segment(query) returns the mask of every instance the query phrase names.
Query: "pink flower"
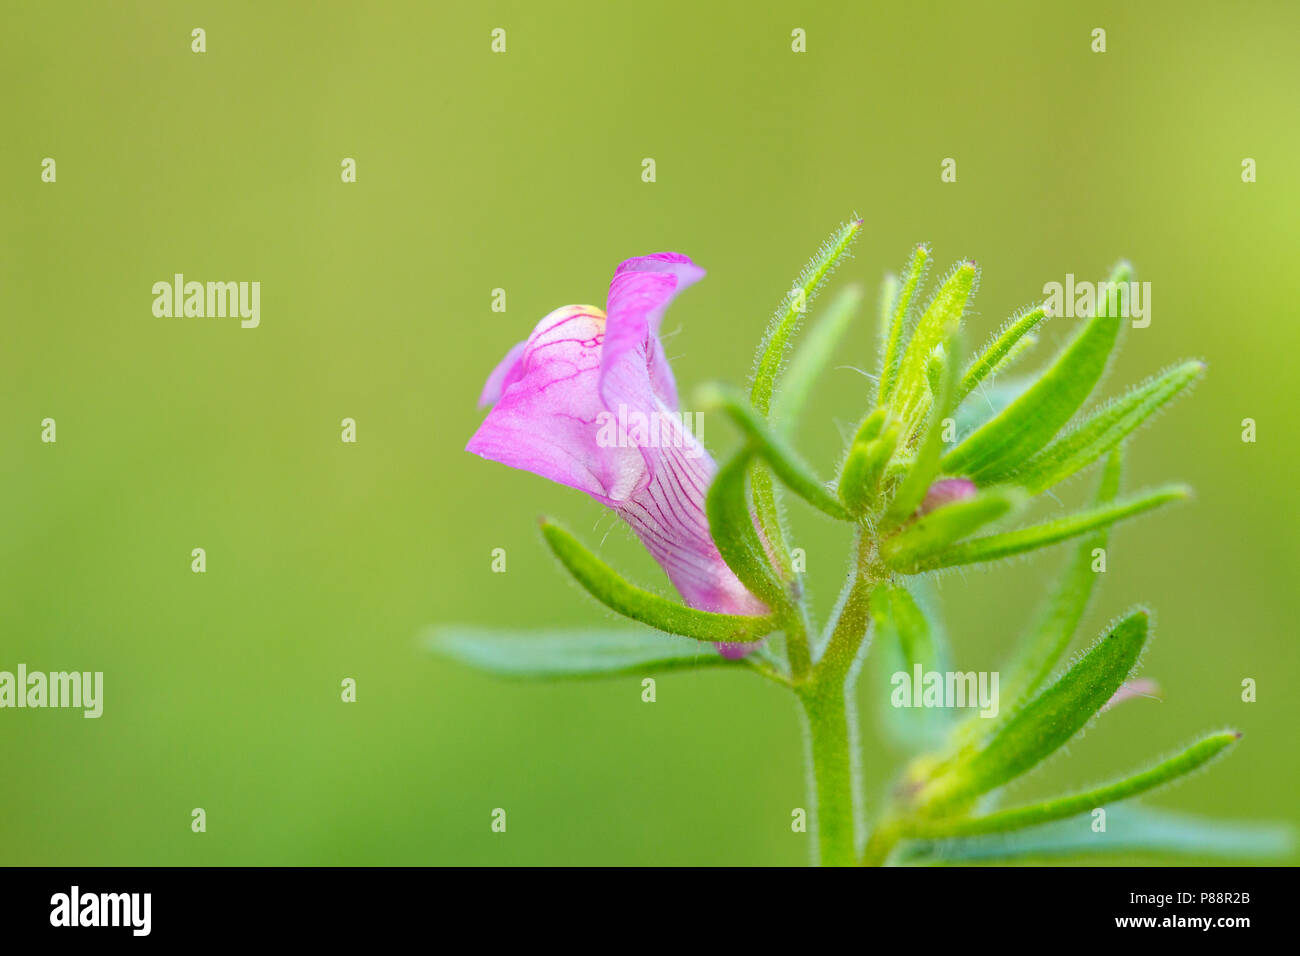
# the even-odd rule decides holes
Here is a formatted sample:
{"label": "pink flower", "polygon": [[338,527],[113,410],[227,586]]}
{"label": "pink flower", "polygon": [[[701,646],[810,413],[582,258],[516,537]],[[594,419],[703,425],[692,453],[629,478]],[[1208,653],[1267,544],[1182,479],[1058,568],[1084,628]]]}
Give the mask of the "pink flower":
{"label": "pink flower", "polygon": [[[494,406],[467,446],[467,451],[581,490],[615,511],[626,521],[655,558],[687,604],[705,611],[746,615],[765,614],[768,608],[745,588],[722,559],[710,535],[704,504],[716,465],[679,414],[675,381],[658,337],[663,314],[676,294],[702,277],[705,272],[683,254],[661,253],[626,260],[617,268],[610,285],[605,312],[591,306],[566,306],[542,318],[526,341],[514,346],[487,379],[479,406]],[[718,644],[725,657],[742,656],[746,646]]]}

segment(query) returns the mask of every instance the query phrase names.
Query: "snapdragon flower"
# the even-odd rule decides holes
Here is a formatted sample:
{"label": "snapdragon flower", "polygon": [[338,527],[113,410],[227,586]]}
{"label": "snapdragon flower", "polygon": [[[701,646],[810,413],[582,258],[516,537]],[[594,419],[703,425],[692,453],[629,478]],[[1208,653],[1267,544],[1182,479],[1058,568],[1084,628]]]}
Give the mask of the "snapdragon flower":
{"label": "snapdragon flower", "polygon": [[[767,607],[746,589],[722,558],[710,534],[704,501],[717,467],[698,438],[682,422],[674,377],[658,335],[665,310],[677,294],[704,276],[704,271],[683,254],[665,252],[629,259],[618,266],[610,284],[606,309],[577,305],[560,308],[543,317],[526,340],[514,346],[488,377],[479,402],[492,408],[466,447],[471,453],[581,490],[613,511],[628,524],[657,561],[688,606],[705,611],[736,615],[765,615]],[[657,428],[616,430],[606,427],[612,418],[630,415]],[[716,646],[724,656],[741,657],[748,646],[724,641]]]}

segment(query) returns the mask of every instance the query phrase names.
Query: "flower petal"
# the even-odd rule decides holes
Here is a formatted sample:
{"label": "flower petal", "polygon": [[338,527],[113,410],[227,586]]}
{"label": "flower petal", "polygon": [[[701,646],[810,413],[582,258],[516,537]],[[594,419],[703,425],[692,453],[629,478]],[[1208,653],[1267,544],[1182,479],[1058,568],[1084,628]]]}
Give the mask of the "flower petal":
{"label": "flower petal", "polygon": [[510,349],[505,357],[490,374],[483,388],[478,403],[479,408],[489,407],[497,402],[506,388],[520,377],[523,367],[522,356],[529,341],[525,340],[518,343]]}
{"label": "flower petal", "polygon": [[683,254],[667,252],[628,259],[619,265],[611,282],[607,302],[608,325],[601,365],[600,389],[609,410],[616,411],[620,405],[648,414],[653,408],[650,396],[674,411],[678,404],[675,382],[658,337],[664,312],[677,293],[704,277],[704,270]]}
{"label": "flower petal", "polygon": [[585,492],[611,507],[648,480],[644,459],[635,447],[607,447],[598,442],[600,414],[605,411],[598,389],[606,317],[591,306],[570,306],[554,311],[540,321],[512,363],[510,356],[493,372],[483,393],[487,398],[498,383],[501,389],[497,402],[467,446],[468,451],[509,466],[526,470]]}
{"label": "flower petal", "polygon": [[1160,688],[1155,680],[1144,678],[1139,678],[1122,683],[1108,701],[1097,712],[1102,713],[1127,700],[1142,697],[1148,697],[1158,699],[1156,695],[1160,693]]}
{"label": "flower petal", "polygon": [[974,497],[978,490],[974,483],[964,478],[944,478],[934,482],[928,489],[917,513],[923,515],[949,504]]}
{"label": "flower petal", "polygon": [[654,459],[648,484],[614,509],[628,523],[654,557],[687,604],[698,609],[720,613],[754,615],[767,613],[767,606],[747,590],[723,560],[711,536],[705,505],[706,494],[717,467],[698,440],[678,424],[674,430],[667,427],[672,412],[666,412],[660,427],[661,440],[660,447],[641,449]]}

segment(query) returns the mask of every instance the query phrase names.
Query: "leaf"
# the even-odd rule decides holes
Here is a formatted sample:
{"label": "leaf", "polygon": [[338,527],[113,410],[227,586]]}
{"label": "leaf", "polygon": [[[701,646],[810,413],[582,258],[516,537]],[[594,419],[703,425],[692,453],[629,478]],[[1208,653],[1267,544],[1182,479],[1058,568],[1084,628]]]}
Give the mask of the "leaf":
{"label": "leaf", "polygon": [[899,525],[912,515],[923,501],[926,493],[939,471],[939,465],[942,454],[944,424],[954,405],[953,398],[958,368],[961,361],[958,342],[954,335],[936,350],[940,354],[931,357],[928,372],[933,381],[929,420],[916,454],[882,518],[880,530],[886,532]]}
{"label": "leaf", "polygon": [[595,599],[616,612],[662,631],[706,641],[743,643],[756,641],[777,628],[772,616],[744,616],[712,613],[691,608],[630,584],[562,527],[544,519],[541,523],[542,532],[549,546],[571,574]]}
{"label": "leaf", "polygon": [[789,364],[776,395],[773,417],[787,435],[800,418],[811,390],[831,360],[839,343],[862,302],[863,291],[860,285],[846,286],[833,300],[825,314],[811,328]]}
{"label": "leaf", "polygon": [[936,745],[943,739],[951,722],[950,712],[941,708],[892,707],[892,676],[901,673],[912,676],[919,665],[923,672],[945,672],[948,667],[947,650],[942,631],[936,624],[924,600],[918,601],[907,588],[897,585],[879,585],[871,596],[870,604],[875,645],[881,652],[881,671],[887,685],[878,695],[882,703],[883,725],[898,745],[913,751]]}
{"label": "leaf", "polygon": [[807,307],[822,284],[847,251],[861,229],[862,220],[856,219],[843,225],[826,241],[800,274],[786,304],[771,321],[760,345],[751,390],[750,402],[762,417],[766,417],[769,412],[789,343]]}
{"label": "leaf", "polygon": [[922,820],[908,830],[908,836],[932,839],[1016,830],[1078,815],[1156,789],[1198,769],[1240,739],[1241,735],[1235,732],[1223,732],[1205,737],[1176,755],[1160,762],[1148,769],[1111,783],[1087,791],[1056,798],[1030,805],[1007,809],[982,816],[942,820]]}
{"label": "leaf", "polygon": [[897,388],[891,396],[890,404],[904,421],[910,423],[918,414],[925,392],[925,383],[930,357],[938,346],[952,339],[959,330],[965,308],[973,292],[978,272],[974,262],[963,262],[954,267],[919,320],[900,365]]}
{"label": "leaf", "polygon": [[498,676],[521,678],[584,678],[698,667],[743,666],[743,661],[725,659],[709,644],[652,630],[560,630],[514,631],[464,627],[452,627],[435,629],[426,644],[434,652]]}
{"label": "leaf", "polygon": [[879,409],[864,421],[846,457],[839,483],[839,495],[852,515],[862,515],[872,508],[876,502],[881,480],[898,444],[900,433],[897,423],[889,423],[885,409]]}
{"label": "leaf", "polygon": [[892,331],[895,307],[898,303],[902,285],[898,277],[892,273],[887,273],[882,283],[878,303],[878,314],[879,322],[878,337],[882,358]]}
{"label": "leaf", "polygon": [[889,403],[897,380],[899,361],[904,342],[907,313],[916,290],[924,275],[929,263],[929,248],[922,243],[914,249],[902,284],[894,301],[892,316],[881,340],[881,357],[877,404],[884,406]]}
{"label": "leaf", "polygon": [[[1094,549],[1106,547],[1109,534],[1108,525],[1082,540],[1063,570],[1047,605],[1016,656],[1005,669],[1009,676],[1003,689],[1005,697],[1015,708],[1048,678],[1070,642],[1085,612],[1099,576],[1092,569]],[[1104,506],[1118,494],[1122,467],[1122,457],[1116,452],[1109,459],[1094,500],[1097,506]]]}
{"label": "leaf", "polygon": [[1065,432],[1015,472],[1012,480],[1036,494],[1071,476],[1116,446],[1157,411],[1204,374],[1205,364],[1197,361],[1188,361],[1172,368],[1121,397],[1106,404],[1085,421]]}
{"label": "leaf", "polygon": [[968,367],[962,377],[957,389],[957,401],[960,402],[982,382],[1009,361],[1021,343],[1032,340],[1030,333],[1047,317],[1044,307],[1038,307],[1011,319],[996,337],[987,345],[982,353]]}
{"label": "leaf", "polygon": [[1077,733],[1098,712],[1132,671],[1148,639],[1148,613],[1141,610],[1121,620],[1056,681],[1015,713],[979,751],[962,758],[926,785],[917,801],[933,817],[962,809],[978,796],[999,787],[1033,768]]}
{"label": "leaf", "polygon": [[779,504],[778,489],[773,479],[772,471],[763,459],[751,455],[750,472],[750,489],[756,517],[763,535],[770,545],[782,575],[788,580],[794,576],[788,553],[782,511]]}
{"label": "leaf", "polygon": [[[838,262],[846,253],[862,224],[861,220],[855,220],[840,227],[807,265],[797,280],[800,284],[787,304],[770,323],[760,346],[751,391],[751,401],[763,417],[769,413],[788,344],[801,318],[800,299],[805,308]],[[763,533],[775,552],[778,563],[787,577],[791,572],[778,490],[768,468],[756,461],[751,469],[751,490],[756,515]],[[796,378],[794,387],[797,392],[802,386]],[[796,376],[805,374],[796,370]]]}
{"label": "leaf", "polygon": [[1078,410],[1101,378],[1118,337],[1121,321],[1118,316],[1108,316],[1100,309],[1075,339],[1065,348],[1051,367],[1023,394],[999,414],[959,444],[943,460],[944,473],[970,477],[981,485],[1003,479],[1045,446]]}
{"label": "leaf", "polygon": [[889,566],[897,568],[914,566],[1002,516],[1024,499],[1014,489],[994,488],[980,493],[972,498],[947,504],[919,517],[912,523],[896,534],[884,540],[880,546],[881,556]]}
{"label": "leaf", "polygon": [[863,487],[867,462],[867,451],[879,437],[882,430],[888,421],[888,414],[885,409],[877,408],[866,416],[860,424],[850,444],[843,463],[838,484],[838,492],[841,500],[845,502],[851,512],[856,514],[862,509],[853,503],[864,497],[865,493]]}
{"label": "leaf", "polygon": [[966,397],[954,415],[956,437],[958,444],[973,432],[1002,411],[1029,388],[1033,380],[1026,376],[1015,376],[979,389]]}
{"label": "leaf", "polygon": [[1174,501],[1185,500],[1191,492],[1184,486],[1171,485],[1160,488],[1107,505],[1095,507],[1055,520],[1007,532],[969,539],[935,555],[898,569],[911,574],[943,568],[1001,559],[1052,545],[1139,515]]}
{"label": "leaf", "polygon": [[746,447],[732,457],[717,473],[708,490],[706,504],[710,533],[724,560],[744,585],[773,609],[789,607],[790,598],[773,568],[755,526],[747,492],[747,479],[753,452]]}
{"label": "leaf", "polygon": [[1263,858],[1288,854],[1294,842],[1294,832],[1286,825],[1209,819],[1125,804],[1108,809],[1105,832],[1093,831],[1090,820],[1064,820],[1022,831],[906,844],[899,852],[898,863],[941,863],[986,862],[1081,855],[1153,852],[1237,858]]}
{"label": "leaf", "polygon": [[744,400],[734,389],[719,385],[699,388],[696,398],[698,406],[705,412],[721,408],[745,435],[756,452],[766,460],[775,474],[791,490],[828,515],[846,521],[849,516],[843,505],[828,489],[796,452]]}

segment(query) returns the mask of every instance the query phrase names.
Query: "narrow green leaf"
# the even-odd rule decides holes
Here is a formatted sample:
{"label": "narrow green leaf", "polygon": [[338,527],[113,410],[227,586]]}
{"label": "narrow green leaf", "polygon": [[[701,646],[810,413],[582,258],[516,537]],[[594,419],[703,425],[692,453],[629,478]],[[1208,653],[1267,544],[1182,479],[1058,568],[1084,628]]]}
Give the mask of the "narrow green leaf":
{"label": "narrow green leaf", "polygon": [[751,497],[754,505],[755,515],[763,535],[771,545],[782,575],[788,580],[794,576],[787,551],[786,535],[777,487],[770,468],[763,459],[753,456],[751,460],[750,469]]}
{"label": "narrow green leaf", "polygon": [[842,520],[847,520],[849,515],[841,503],[803,460],[734,389],[719,385],[703,386],[697,393],[697,404],[703,411],[724,410],[749,441],[755,451],[767,461],[776,475],[791,490],[825,513]]}
{"label": "narrow green leaf", "polygon": [[960,402],[982,382],[1011,359],[1015,350],[1026,341],[1032,342],[1031,332],[1047,317],[1044,307],[1038,307],[1011,319],[969,366],[964,373],[957,389],[957,401]]}
{"label": "narrow green leaf", "polygon": [[879,437],[882,430],[888,422],[888,412],[882,408],[877,408],[864,417],[853,437],[842,465],[838,489],[841,500],[846,500],[846,491],[855,490],[861,475],[862,464],[861,460],[863,451]]}
{"label": "narrow green leaf", "polygon": [[1284,824],[1209,819],[1123,803],[1108,810],[1106,831],[1094,831],[1089,820],[1068,819],[1020,831],[934,841],[920,841],[906,844],[896,857],[899,863],[925,864],[970,863],[1058,858],[1093,854],[1152,853],[1209,856],[1233,859],[1258,859],[1288,854],[1294,843],[1294,832]]}
{"label": "narrow green leaf", "polygon": [[434,652],[489,673],[513,678],[582,678],[700,667],[744,666],[742,661],[724,658],[709,644],[652,630],[561,630],[513,631],[468,627],[437,628],[427,638],[427,646]]}
{"label": "narrow green leaf", "polygon": [[1204,373],[1205,365],[1197,361],[1189,361],[1176,366],[1100,408],[1086,420],[1062,434],[1033,458],[1015,471],[1011,480],[1036,494],[1071,476],[1115,447],[1144,422]]}
{"label": "narrow green leaf", "polygon": [[1171,502],[1187,499],[1190,491],[1184,486],[1166,486],[1104,506],[1091,508],[1062,518],[1016,530],[967,540],[902,570],[913,573],[980,562],[993,561],[1045,547],[1144,513]]}
{"label": "narrow green leaf", "polygon": [[863,292],[861,286],[854,284],[846,287],[832,301],[824,316],[812,325],[802,343],[796,350],[781,381],[772,416],[784,433],[788,434],[800,418],[811,390],[830,362],[838,345],[862,302]]}
{"label": "narrow green leaf", "polygon": [[877,404],[884,406],[889,403],[897,381],[899,361],[903,350],[908,311],[916,290],[923,278],[929,263],[929,249],[924,243],[915,247],[902,283],[894,299],[893,312],[886,331],[881,336],[881,357]]}
{"label": "narrow green leaf", "polygon": [[544,519],[541,528],[548,545],[576,580],[598,601],[620,614],[665,632],[712,642],[754,642],[777,628],[771,616],[744,616],[712,613],[688,607],[632,585],[583,545],[565,529]]}
{"label": "narrow green leaf", "polygon": [[881,521],[880,530],[886,532],[900,525],[911,516],[922,502],[927,491],[939,472],[943,446],[943,434],[945,419],[949,417],[954,404],[953,396],[961,360],[958,341],[954,335],[937,348],[938,356],[932,356],[926,376],[933,381],[928,424],[915,456],[898,486]]}
{"label": "narrow green leaf", "polygon": [[1037,345],[1040,339],[1034,334],[1026,334],[1018,341],[994,368],[987,378],[991,380],[1005,373],[1013,366],[1027,353]]}
{"label": "narrow green leaf", "polygon": [[855,434],[854,443],[865,443],[875,439],[880,435],[889,420],[888,412],[882,408],[877,408],[864,417]]}
{"label": "narrow green leaf", "polygon": [[772,566],[754,523],[747,488],[752,451],[745,447],[719,469],[708,490],[706,501],[706,509],[711,535],[724,560],[744,585],[773,609],[789,607],[790,598]]}
{"label": "narrow green leaf", "polygon": [[1095,387],[1104,372],[1118,337],[1121,321],[1119,317],[1106,315],[1106,308],[1099,311],[1035,384],[999,414],[955,447],[943,460],[945,473],[968,476],[982,485],[1004,478],[1043,448],[1072,417]]}
{"label": "narrow green leaf", "polygon": [[887,565],[895,568],[910,567],[947,548],[989,523],[1003,516],[1023,499],[1023,495],[1017,494],[1013,489],[993,488],[980,493],[969,499],[948,504],[925,514],[896,534],[885,539],[880,546],[881,555]]}
{"label": "narrow green leaf", "polygon": [[999,787],[1033,768],[1076,734],[1098,712],[1133,669],[1148,639],[1148,613],[1140,610],[1121,621],[1087,651],[1068,671],[1013,715],[980,751],[964,758],[926,785],[918,801],[933,817],[964,808],[977,796]]}
{"label": "narrow green leaf", "polygon": [[862,515],[875,506],[880,489],[881,480],[898,444],[900,433],[898,423],[889,423],[881,434],[868,437],[861,435],[854,441],[846,458],[839,483],[840,496],[851,514]]}
{"label": "narrow green leaf", "polygon": [[882,282],[878,303],[879,322],[878,337],[882,358],[892,331],[894,311],[902,286],[900,279],[892,273],[888,273]]}
{"label": "narrow green leaf", "polygon": [[[996,734],[1047,680],[1070,644],[1087,607],[1099,576],[1093,569],[1094,549],[1106,547],[1109,536],[1109,525],[1081,538],[1061,572],[1046,603],[1021,641],[1012,659],[1002,667],[999,697],[1002,704],[999,715],[992,719],[981,719],[978,714],[970,715],[954,729],[948,748],[950,754],[968,753]],[[1122,466],[1121,454],[1118,449],[1109,457],[1094,500],[1097,507],[1113,501],[1119,490]]]}
{"label": "narrow green leaf", "polygon": [[948,669],[947,650],[942,632],[923,596],[919,600],[904,586],[887,584],[878,586],[871,596],[870,604],[873,633],[873,652],[879,649],[884,687],[878,695],[882,703],[883,725],[896,744],[912,751],[934,746],[942,741],[951,722],[951,713],[943,708],[893,706],[894,676],[900,673],[912,678],[918,666],[923,673],[944,672]]}
{"label": "narrow green leaf", "polygon": [[863,220],[857,219],[841,226],[823,245],[802,271],[785,303],[770,323],[759,348],[750,399],[752,405],[764,418],[768,415],[789,343],[804,313],[822,284],[847,251],[861,228]]}
{"label": "narrow green leaf", "polygon": [[1078,815],[1149,791],[1169,783],[1197,769],[1238,740],[1241,735],[1235,732],[1225,732],[1205,737],[1180,753],[1146,770],[1114,782],[1083,792],[1056,798],[1035,804],[1008,809],[977,817],[920,821],[907,831],[907,836],[931,839],[1009,831],[1042,824]]}
{"label": "narrow green leaf", "polygon": [[927,390],[925,384],[930,358],[936,348],[947,340],[951,340],[959,330],[966,306],[973,292],[977,276],[977,269],[973,261],[958,264],[944,281],[918,322],[900,364],[897,385],[890,398],[890,406],[898,412],[900,418],[909,423],[917,419]]}
{"label": "narrow green leaf", "polygon": [[[1104,526],[1093,534],[1084,537],[1074,551],[1057,581],[1049,600],[1012,661],[1003,669],[1005,674],[1001,689],[1002,699],[1010,704],[1003,714],[1011,714],[1046,681],[1069,645],[1085,613],[1099,575],[1093,571],[1094,549],[1106,547],[1109,536],[1109,526]],[[1122,468],[1122,456],[1116,450],[1109,459],[1093,501],[1100,508],[1115,499],[1119,489]]]}
{"label": "narrow green leaf", "polygon": [[956,437],[958,443],[1002,411],[1032,385],[1032,379],[1026,376],[1015,376],[984,387],[966,397],[954,414]]}
{"label": "narrow green leaf", "polygon": [[931,640],[929,624],[923,612],[907,589],[900,585],[887,584],[877,587],[871,596],[871,609],[873,621],[883,630],[877,632],[878,638],[887,632],[895,639],[910,674],[912,664],[920,664],[928,670],[937,669],[940,662],[937,658],[936,649]]}

